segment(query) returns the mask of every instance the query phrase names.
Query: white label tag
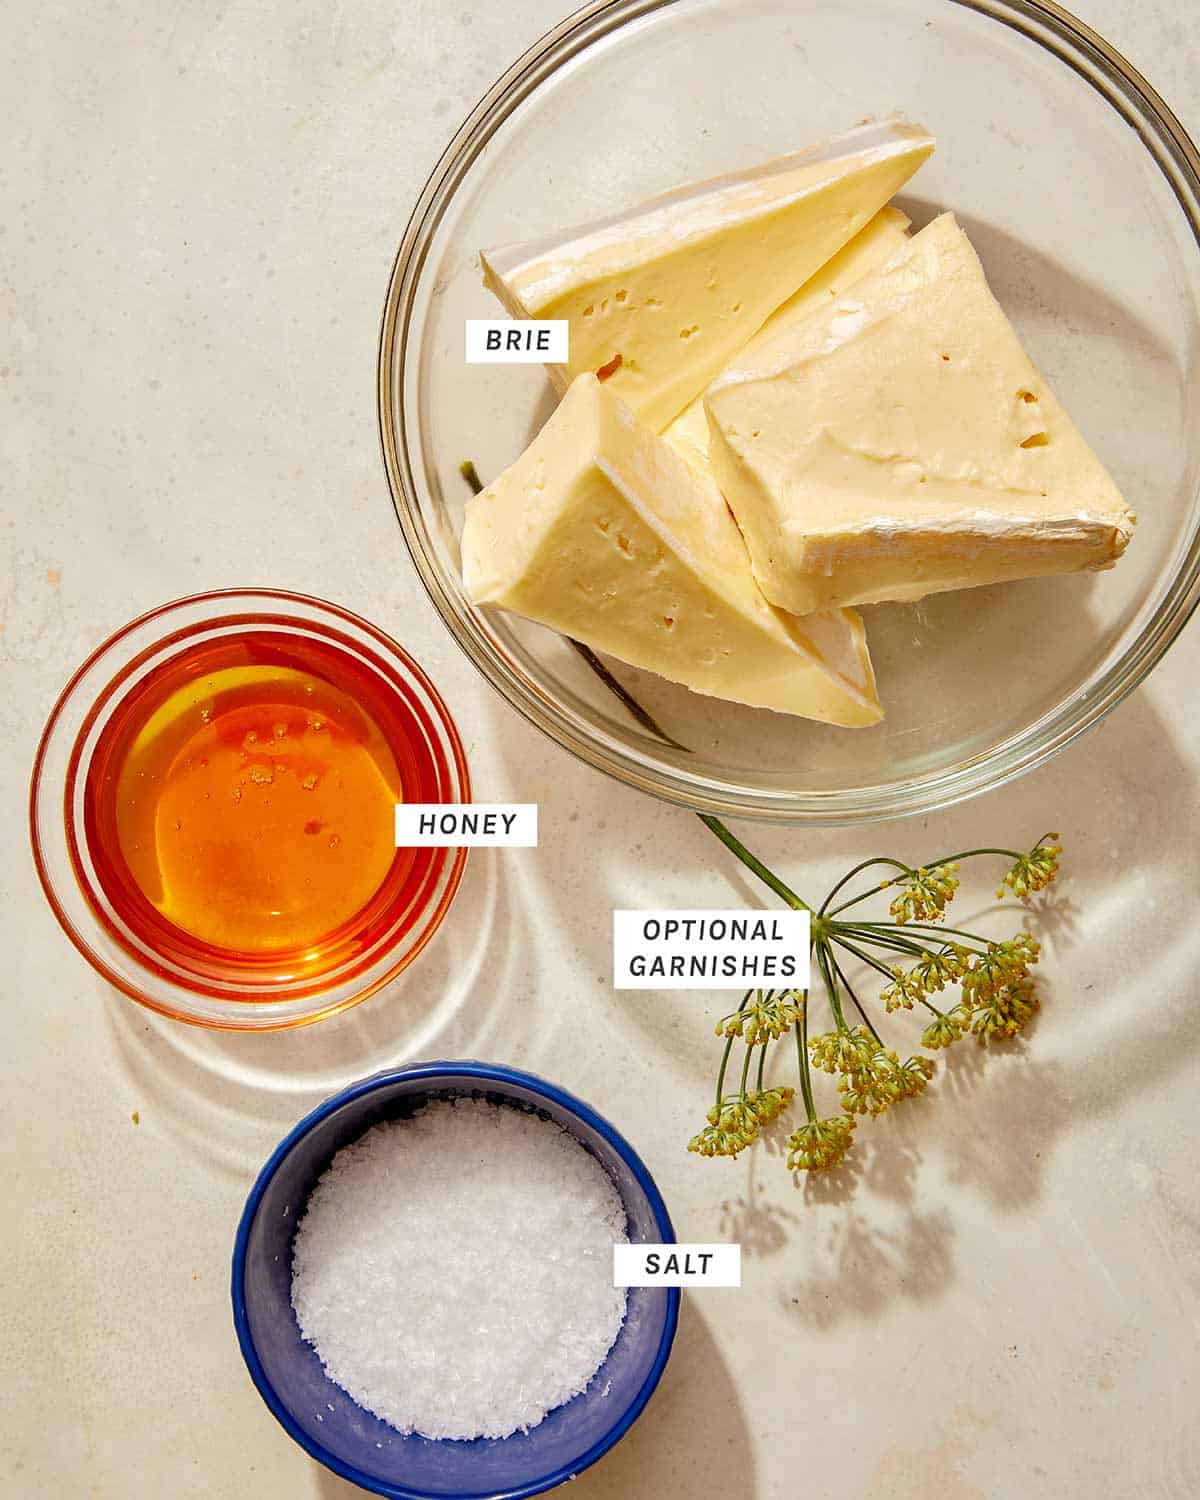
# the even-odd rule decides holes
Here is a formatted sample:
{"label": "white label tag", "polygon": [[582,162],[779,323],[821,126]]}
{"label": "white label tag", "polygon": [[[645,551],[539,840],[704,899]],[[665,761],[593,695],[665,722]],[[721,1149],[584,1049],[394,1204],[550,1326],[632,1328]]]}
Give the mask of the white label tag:
{"label": "white label tag", "polygon": [[804,911],[727,910],[613,910],[613,980],[615,989],[714,990],[743,990],[751,988],[807,988],[809,981],[809,913]]}
{"label": "white label tag", "polygon": [[736,1288],[741,1286],[741,1244],[614,1244],[613,1249],[613,1287],[682,1286],[703,1286]]}
{"label": "white label tag", "polygon": [[568,360],[569,325],[566,319],[535,320],[531,319],[467,319],[466,323],[465,356],[467,363],[547,363],[566,364]]}
{"label": "white label tag", "polygon": [[538,804],[466,804],[397,804],[395,808],[395,842],[398,847],[462,847],[497,846],[532,848],[538,844]]}

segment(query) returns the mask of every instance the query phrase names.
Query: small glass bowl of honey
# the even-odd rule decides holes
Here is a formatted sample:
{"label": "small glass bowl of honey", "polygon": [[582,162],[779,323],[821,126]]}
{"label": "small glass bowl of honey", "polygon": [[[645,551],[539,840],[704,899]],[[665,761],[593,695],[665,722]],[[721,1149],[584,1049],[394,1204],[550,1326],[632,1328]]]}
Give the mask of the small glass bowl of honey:
{"label": "small glass bowl of honey", "polygon": [[218,1028],[260,1030],[302,1025],[334,1014],[382,988],[413,960],[436,931],[459,885],[467,854],[464,849],[396,848],[393,811],[397,802],[456,803],[471,800],[464,750],[448,710],[425,673],[400,646],[368,622],[331,603],[275,590],[210,592],[176,601],[137,619],[104,642],[77,671],[53,709],[34,762],[30,810],[34,859],[48,900],[70,940],[104,978],[131,998],[171,1017]]}

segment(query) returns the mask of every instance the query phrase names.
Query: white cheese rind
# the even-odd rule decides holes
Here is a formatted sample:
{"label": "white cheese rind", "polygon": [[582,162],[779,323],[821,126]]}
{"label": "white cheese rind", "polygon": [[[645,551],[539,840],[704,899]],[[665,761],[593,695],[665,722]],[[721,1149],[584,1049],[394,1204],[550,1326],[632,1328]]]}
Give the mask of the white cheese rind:
{"label": "white cheese rind", "polygon": [[1027,355],[988,287],[977,257],[952,215],[942,215],[882,267],[853,286],[827,308],[759,345],[752,360],[714,381],[704,397],[710,425],[709,462],[747,540],[757,580],[771,602],[796,612],[900,598],[1027,577],[1110,567],[1128,544],[1136,517]]}
{"label": "white cheese rind", "polygon": [[744,542],[717,488],[693,471],[591,375],[579,376],[543,430],[515,464],[468,504],[462,543],[464,584],[473,602],[511,610],[613,656],[709,695],[847,726],[870,726],[882,717],[868,663],[864,673],[850,624],[839,614],[800,622],[768,605],[754,583]]}
{"label": "white cheese rind", "polygon": [[860,126],[822,145],[740,172],[683,187],[593,223],[524,244],[482,253],[484,280],[514,317],[566,318],[570,325],[570,364],[548,367],[561,389],[580,372],[600,370],[621,358],[608,383],[657,432],[679,413],[738,352],[775,309],[865,225],[933,151],[933,138],[918,126],[891,120]]}

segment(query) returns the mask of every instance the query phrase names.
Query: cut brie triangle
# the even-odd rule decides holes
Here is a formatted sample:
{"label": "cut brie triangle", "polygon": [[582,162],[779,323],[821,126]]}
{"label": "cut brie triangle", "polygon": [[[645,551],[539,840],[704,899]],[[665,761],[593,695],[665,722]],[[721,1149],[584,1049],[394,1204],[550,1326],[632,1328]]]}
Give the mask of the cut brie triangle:
{"label": "cut brie triangle", "polygon": [[978,257],[949,213],[917,233],[891,261],[812,316],[785,329],[712,384],[705,396],[710,425],[709,462],[745,536],[758,583],[773,604],[801,613],[838,605],[918,598],[928,593],[1039,575],[1108,568],[1123,551],[1136,521],[1114,483],[1033,365],[988,287]]}
{"label": "cut brie triangle", "polygon": [[715,484],[693,471],[670,446],[636,421],[628,407],[589,374],[574,381],[558,408],[522,457],[468,504],[461,545],[466,592],[478,604],[506,608],[620,659],[706,694],[846,726],[872,725],[882,717],[857,615],[839,611],[800,621],[770,606],[755,585],[742,536]]}
{"label": "cut brie triangle", "polygon": [[[829,260],[775,311],[723,373],[722,377],[747,368],[753,369],[757,352],[796,324],[804,321],[901,250],[907,241],[908,216],[894,206],[882,209],[840,252]],[[709,425],[702,393],[664,430],[663,437],[694,467],[712,478],[708,457]]]}
{"label": "cut brie triangle", "polygon": [[707,386],[774,310],[865,225],[933,151],[933,138],[918,126],[891,120],[860,126],[828,142],[752,169],[682,187],[620,213],[552,236],[482,254],[485,281],[514,317],[567,319],[569,323],[569,364],[549,367],[561,390],[580,372],[608,370],[612,390],[658,432]]}

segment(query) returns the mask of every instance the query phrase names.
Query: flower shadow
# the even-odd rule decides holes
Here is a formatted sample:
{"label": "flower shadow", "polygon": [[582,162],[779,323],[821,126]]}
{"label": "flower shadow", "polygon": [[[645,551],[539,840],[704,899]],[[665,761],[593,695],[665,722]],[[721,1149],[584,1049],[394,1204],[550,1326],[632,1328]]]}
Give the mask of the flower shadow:
{"label": "flower shadow", "polygon": [[772,1199],[763,1189],[759,1175],[762,1158],[777,1159],[786,1154],[785,1141],[789,1128],[786,1118],[780,1118],[765,1128],[758,1143],[747,1151],[746,1187],[744,1193],[723,1200],[720,1206],[720,1234],[724,1240],[741,1245],[744,1258],[767,1259],[786,1250],[795,1227],[801,1223],[801,1214]]}
{"label": "flower shadow", "polygon": [[779,1303],[791,1317],[817,1331],[826,1332],[847,1321],[871,1321],[899,1298],[926,1304],[943,1297],[951,1282],[954,1269],[953,1250],[954,1234],[949,1215],[943,1208],[926,1214],[907,1210],[885,1228],[859,1205],[845,1206],[827,1226],[821,1243],[812,1248],[805,1273],[783,1285]]}
{"label": "flower shadow", "polygon": [[1043,957],[1064,957],[1080,940],[1083,928],[1083,909],[1067,890],[1053,885],[1030,899],[1027,905],[1028,927],[1043,945]]}

